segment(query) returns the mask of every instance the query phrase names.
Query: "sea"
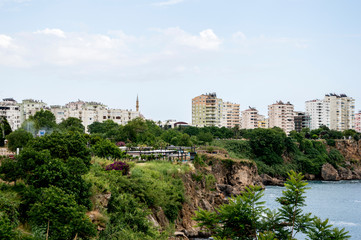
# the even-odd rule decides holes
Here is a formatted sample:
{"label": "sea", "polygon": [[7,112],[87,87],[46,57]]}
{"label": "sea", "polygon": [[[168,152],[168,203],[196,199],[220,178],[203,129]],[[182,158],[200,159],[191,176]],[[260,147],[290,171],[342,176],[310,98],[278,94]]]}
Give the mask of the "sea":
{"label": "sea", "polygon": [[[306,193],[306,202],[307,206],[303,208],[305,213],[310,213],[321,218],[321,220],[329,219],[329,223],[338,228],[344,228],[348,231],[352,240],[361,240],[361,180],[350,180],[348,181],[310,181],[308,185],[309,188]],[[281,196],[282,192],[286,188],[275,186],[266,186],[264,193],[263,201],[266,201],[266,207],[272,209],[276,209],[280,207],[280,205],[276,200],[277,197]],[[296,235],[296,239],[306,239],[303,235]]]}

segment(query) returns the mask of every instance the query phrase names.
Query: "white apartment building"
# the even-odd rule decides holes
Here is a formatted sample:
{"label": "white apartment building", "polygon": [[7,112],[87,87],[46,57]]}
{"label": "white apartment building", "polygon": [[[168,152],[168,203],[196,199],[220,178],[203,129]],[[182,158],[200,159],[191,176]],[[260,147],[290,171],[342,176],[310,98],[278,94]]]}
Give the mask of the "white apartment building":
{"label": "white apartment building", "polygon": [[22,123],[37,112],[43,109],[47,109],[47,104],[45,103],[41,100],[26,99],[22,101],[22,102],[20,105],[20,117],[21,123]]}
{"label": "white apartment building", "polygon": [[355,114],[355,119],[354,126],[355,124],[354,130],[358,132],[361,132],[361,111],[359,111],[359,112]]}
{"label": "white apartment building", "polygon": [[5,117],[7,120],[12,130],[13,131],[17,129],[21,126],[20,111],[20,106],[14,99],[10,98],[6,98],[1,102],[0,103],[0,117]]}
{"label": "white apartment building", "polygon": [[238,104],[233,103],[229,102],[224,102],[223,105],[222,115],[221,124],[222,127],[233,128],[236,126],[240,126],[240,105]]}
{"label": "white apartment building", "polygon": [[294,107],[290,102],[284,103],[282,101],[278,101],[278,102],[268,106],[269,126],[270,128],[277,127],[281,128],[285,131],[287,135],[293,130],[295,129],[294,120]]}
{"label": "white apartment building", "polygon": [[242,129],[254,129],[259,127],[258,124],[258,117],[259,119],[258,111],[256,108],[250,107],[249,108],[243,111],[242,112],[242,120],[241,125]]}
{"label": "white apartment building", "polygon": [[306,101],[305,104],[305,113],[310,116],[310,130],[317,129],[322,125],[325,125],[326,119],[326,109],[324,108],[324,104],[323,100],[316,99],[314,100]]}
{"label": "white apartment building", "polygon": [[352,98],[344,94],[336,95],[338,94],[326,94],[323,100],[314,100],[306,101],[306,112],[310,117],[310,129],[316,129],[323,125],[327,126],[331,129],[341,131],[355,128],[355,116],[354,112],[355,106],[355,100]]}
{"label": "white apartment building", "polygon": [[337,95],[335,94],[329,94],[325,96],[324,101],[324,105],[326,113],[326,123],[325,125],[334,130],[343,131],[349,129],[354,129],[354,121],[355,103],[354,99],[344,94]]}
{"label": "white apartment building", "polygon": [[72,117],[80,119],[85,128],[87,132],[89,125],[95,122],[103,122],[107,120],[111,120],[119,124],[124,125],[130,121],[136,118],[141,116],[139,111],[126,110],[118,109],[110,109],[105,105],[101,103],[95,102],[87,102],[79,100],[75,102],[70,102],[63,107],[59,106],[51,106],[50,111],[54,114],[56,118],[56,122],[59,123],[65,119]]}

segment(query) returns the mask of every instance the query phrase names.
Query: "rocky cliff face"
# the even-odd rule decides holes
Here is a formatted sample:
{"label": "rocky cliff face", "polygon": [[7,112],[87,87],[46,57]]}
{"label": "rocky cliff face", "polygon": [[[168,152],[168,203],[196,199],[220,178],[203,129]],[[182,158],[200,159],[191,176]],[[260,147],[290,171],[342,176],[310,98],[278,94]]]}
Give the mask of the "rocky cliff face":
{"label": "rocky cliff face", "polygon": [[183,206],[182,210],[176,223],[176,231],[183,232],[189,237],[206,237],[207,233],[202,233],[199,228],[195,227],[197,223],[192,218],[195,212],[199,208],[211,210],[223,203],[228,202],[227,197],[234,195],[240,194],[247,185],[259,185],[263,186],[262,180],[258,174],[256,165],[248,160],[233,160],[224,158],[220,155],[206,154],[209,166],[205,167],[200,167],[192,172],[185,175],[183,179],[186,192],[187,199]]}
{"label": "rocky cliff face", "polygon": [[[361,141],[347,140],[336,140],[335,144],[335,148],[343,155],[345,159],[344,163],[337,167],[337,169],[329,163],[322,165],[321,175],[322,179],[327,181],[348,180],[357,179],[361,179]],[[332,149],[328,146],[328,150]]]}
{"label": "rocky cliff face", "polygon": [[340,151],[340,153],[344,156],[346,161],[354,161],[352,162],[359,161],[360,163],[361,159],[361,139],[360,141],[348,140],[336,140],[335,144],[335,148]]}

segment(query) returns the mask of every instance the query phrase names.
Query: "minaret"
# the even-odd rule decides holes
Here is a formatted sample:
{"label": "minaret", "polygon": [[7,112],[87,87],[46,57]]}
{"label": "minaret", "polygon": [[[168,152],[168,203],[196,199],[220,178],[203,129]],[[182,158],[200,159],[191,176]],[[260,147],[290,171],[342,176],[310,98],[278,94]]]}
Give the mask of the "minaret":
{"label": "minaret", "polygon": [[138,95],[137,93],[136,106],[136,111],[139,112],[139,102]]}

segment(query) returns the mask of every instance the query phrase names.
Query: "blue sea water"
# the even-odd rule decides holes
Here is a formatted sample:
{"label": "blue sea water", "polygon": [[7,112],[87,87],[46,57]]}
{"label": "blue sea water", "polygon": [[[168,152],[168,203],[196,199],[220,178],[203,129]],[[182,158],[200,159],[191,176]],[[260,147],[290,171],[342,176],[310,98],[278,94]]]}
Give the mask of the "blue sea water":
{"label": "blue sea water", "polygon": [[[309,212],[316,216],[320,217],[323,220],[328,218],[330,223],[339,228],[344,228],[348,231],[352,240],[357,240],[361,239],[361,181],[357,180],[352,180],[350,181],[327,182],[321,181],[310,181],[308,187],[312,188],[306,191],[306,197],[307,195],[306,202],[307,206],[303,208],[305,212]],[[276,200],[277,197],[281,196],[282,192],[285,188],[274,186],[267,186],[262,200],[266,202],[266,207],[273,209],[279,208],[280,206]],[[296,236],[297,239],[303,239],[303,236]]]}

